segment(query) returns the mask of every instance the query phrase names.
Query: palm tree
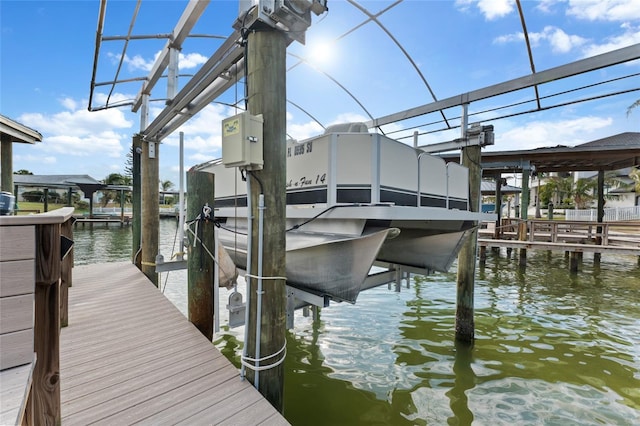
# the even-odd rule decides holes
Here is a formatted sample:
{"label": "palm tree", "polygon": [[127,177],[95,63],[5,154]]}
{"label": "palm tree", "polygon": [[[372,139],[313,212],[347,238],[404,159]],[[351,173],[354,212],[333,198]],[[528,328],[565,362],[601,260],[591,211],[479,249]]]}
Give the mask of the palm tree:
{"label": "palm tree", "polygon": [[162,203],[165,204],[165,196],[164,192],[169,191],[174,187],[174,183],[169,180],[164,180],[166,181],[161,181],[160,184],[163,192],[162,197]]}
{"label": "palm tree", "polygon": [[[102,182],[107,185],[123,185],[125,180],[124,176],[118,173],[110,173]],[[118,195],[118,191],[110,190],[103,191],[102,207],[104,207],[112,200],[116,200]],[[124,202],[120,199],[120,203]]]}
{"label": "palm tree", "polygon": [[579,209],[584,209],[588,208],[590,204],[595,198],[595,190],[597,186],[597,182],[593,179],[585,178],[580,178],[575,182],[575,186],[573,191],[573,195],[576,206]]}
{"label": "palm tree", "polygon": [[640,169],[636,167],[633,167],[628,176],[634,181],[634,187],[633,189],[635,190],[636,194],[640,194]]}
{"label": "palm tree", "polygon": [[634,109],[640,106],[640,99],[638,100],[637,100],[632,104],[628,107],[627,112],[627,116],[629,116]]}
{"label": "palm tree", "polygon": [[543,200],[547,203],[553,201],[554,195],[556,201],[559,203],[564,204],[566,200],[570,199],[573,194],[573,177],[550,176],[546,184],[541,187],[539,200]]}

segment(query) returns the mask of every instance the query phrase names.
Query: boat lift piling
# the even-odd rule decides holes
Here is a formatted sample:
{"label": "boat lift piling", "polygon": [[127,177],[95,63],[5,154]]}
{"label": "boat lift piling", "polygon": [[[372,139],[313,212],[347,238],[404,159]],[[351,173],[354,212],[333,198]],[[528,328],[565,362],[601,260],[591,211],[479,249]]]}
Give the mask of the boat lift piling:
{"label": "boat lift piling", "polygon": [[[475,330],[474,317],[474,295],[475,273],[478,228],[474,227],[458,255],[455,336],[456,340],[463,342],[473,343]],[[461,149],[461,164],[469,169],[469,212],[480,212],[481,189],[480,184],[482,176],[481,159],[481,143],[466,146]],[[467,142],[470,132],[467,128],[468,104],[462,104],[461,139]]]}
{"label": "boat lift piling", "polygon": [[159,143],[153,140],[146,140],[142,139],[141,168],[142,202],[142,235],[144,239],[142,246],[142,251],[141,270],[157,288],[159,284],[156,269],[156,257],[158,253],[159,241],[159,167]]}
{"label": "boat lift piling", "polygon": [[[262,114],[264,119],[263,134],[263,169],[249,172],[246,179],[255,179],[251,186],[252,208],[251,216],[255,222],[252,227],[252,264],[249,269],[267,277],[262,296],[262,311],[259,319],[256,292],[256,279],[247,276],[248,287],[251,297],[247,297],[249,313],[247,352],[250,356],[260,349],[262,359],[268,358],[269,362],[261,362],[260,381],[256,381],[256,372],[249,369],[247,377],[277,410],[283,411],[284,370],[282,363],[278,363],[283,355],[271,357],[281,350],[286,338],[286,297],[284,280],[275,277],[285,277],[285,215],[286,197],[285,193],[286,165],[286,59],[287,36],[282,32],[269,26],[255,32],[249,32],[247,40],[247,55],[248,109],[252,115]],[[260,193],[264,194],[264,220],[268,225],[263,234],[262,271],[258,270],[258,257],[259,225],[258,198]],[[261,323],[260,336],[256,336],[257,321]],[[273,368],[261,369],[270,364],[274,364]]]}

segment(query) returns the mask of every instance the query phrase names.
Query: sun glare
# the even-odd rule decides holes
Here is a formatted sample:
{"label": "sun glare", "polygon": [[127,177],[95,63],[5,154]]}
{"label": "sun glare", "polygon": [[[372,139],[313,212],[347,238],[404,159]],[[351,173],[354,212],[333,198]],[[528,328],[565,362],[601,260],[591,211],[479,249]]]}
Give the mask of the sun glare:
{"label": "sun glare", "polygon": [[317,42],[309,46],[308,55],[307,59],[314,65],[321,66],[327,66],[331,64],[334,58],[336,46],[330,44],[326,42]]}

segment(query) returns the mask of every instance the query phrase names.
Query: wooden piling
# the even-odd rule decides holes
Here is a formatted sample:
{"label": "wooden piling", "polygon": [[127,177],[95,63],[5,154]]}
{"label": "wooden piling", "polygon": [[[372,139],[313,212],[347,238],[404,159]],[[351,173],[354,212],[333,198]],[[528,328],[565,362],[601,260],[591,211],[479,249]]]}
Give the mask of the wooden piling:
{"label": "wooden piling", "polygon": [[502,221],[502,196],[501,187],[502,182],[501,173],[498,172],[496,175],[495,198],[496,198],[495,205],[495,212],[497,216],[494,232],[494,239],[500,239],[502,231],[501,225]]}
{"label": "wooden piling", "polygon": [[142,137],[139,133],[133,136],[132,145],[132,173],[133,177],[132,196],[132,262],[141,270],[141,252],[142,206],[141,202],[142,198],[141,191],[141,165]]}
{"label": "wooden piling", "polygon": [[152,281],[154,285],[158,286],[158,275],[155,271],[155,261],[158,253],[159,239],[159,148],[160,144],[154,141],[147,141],[143,140],[142,144],[141,165],[142,221],[142,248],[141,269],[144,274]]}
{"label": "wooden piling", "polygon": [[[256,32],[250,32],[248,36],[247,56],[248,108],[251,114],[262,114],[264,119],[263,136],[263,150],[264,166],[262,170],[251,173],[256,177],[251,183],[253,228],[252,261],[251,272],[258,274],[258,198],[260,192],[264,192],[264,221],[263,244],[263,265],[262,276],[269,279],[263,280],[262,309],[261,317],[257,318],[257,279],[249,279],[250,299],[247,349],[247,354],[253,358],[257,348],[256,333],[257,320],[261,323],[260,348],[260,358],[280,353],[286,340],[286,297],[284,280],[271,277],[285,277],[285,272],[286,158],[286,37],[284,33],[269,27]],[[259,372],[258,390],[280,412],[283,408],[284,368],[281,364]],[[277,355],[259,364],[263,366],[279,361],[283,355]],[[252,370],[247,370],[247,378],[256,385],[256,373]]]}
{"label": "wooden piling", "polygon": [[[602,224],[604,217],[604,170],[599,170],[597,180],[597,222]],[[597,226],[596,231],[597,235],[596,240],[596,244],[602,245],[603,241],[602,235],[603,231],[603,226]],[[594,263],[599,264],[601,260],[601,253],[594,253]]]}
{"label": "wooden piling", "polygon": [[[458,255],[456,316],[455,335],[456,340],[472,343],[474,339],[474,291],[477,239],[477,228],[474,228],[468,239],[462,247]],[[470,146],[462,149],[462,164],[469,169],[469,211],[479,212],[480,197],[481,165],[481,146]]]}
{"label": "wooden piling", "polygon": [[190,245],[187,265],[188,273],[188,320],[194,324],[203,335],[212,340],[213,336],[214,312],[213,308],[215,303],[213,290],[214,264],[212,257],[208,254],[206,248],[213,254],[214,250],[214,236],[213,211],[211,211],[211,220],[204,220],[202,213],[203,208],[207,203],[213,210],[214,193],[214,175],[207,172],[188,170],[187,175],[187,216],[190,220],[196,218],[200,215],[201,219],[192,228],[200,240],[193,244],[195,237],[189,234]]}
{"label": "wooden piling", "polygon": [[578,272],[579,258],[579,252],[572,251],[571,253],[570,251],[569,268],[571,273],[575,273]]}
{"label": "wooden piling", "polygon": [[[518,225],[518,239],[521,241],[526,241],[527,237],[528,229],[526,221],[521,221]],[[527,250],[522,247],[519,251],[519,266],[526,266],[526,262]]]}
{"label": "wooden piling", "polygon": [[[0,150],[0,191],[12,192],[14,188],[13,185],[13,169],[12,138],[10,134],[6,133],[1,133]],[[16,201],[17,199],[17,189],[14,194],[16,195]]]}

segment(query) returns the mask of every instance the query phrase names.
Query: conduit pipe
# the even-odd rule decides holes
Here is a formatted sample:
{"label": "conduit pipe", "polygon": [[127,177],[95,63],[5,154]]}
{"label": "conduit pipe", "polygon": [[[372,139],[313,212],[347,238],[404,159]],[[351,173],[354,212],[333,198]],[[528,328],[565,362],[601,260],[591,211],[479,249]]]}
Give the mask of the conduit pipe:
{"label": "conduit pipe", "polygon": [[251,263],[252,259],[251,253],[252,237],[252,212],[250,176],[247,176],[246,183],[247,181],[247,227],[246,264],[246,272],[245,276],[246,286],[245,318],[244,341],[242,354],[241,371],[241,378],[244,379],[246,375],[246,368],[244,362],[247,357],[247,345],[249,332],[250,296]]}
{"label": "conduit pipe", "polygon": [[264,212],[265,208],[264,201],[264,194],[260,193],[258,203],[259,217],[258,242],[258,276],[257,293],[256,334],[255,365],[256,367],[254,384],[256,389],[259,389],[259,365],[261,353],[261,324],[262,320],[261,313],[262,309],[263,281],[262,277],[263,271],[263,234]]}

